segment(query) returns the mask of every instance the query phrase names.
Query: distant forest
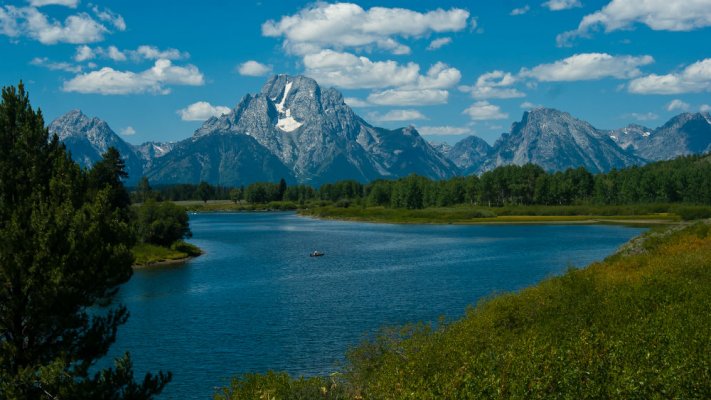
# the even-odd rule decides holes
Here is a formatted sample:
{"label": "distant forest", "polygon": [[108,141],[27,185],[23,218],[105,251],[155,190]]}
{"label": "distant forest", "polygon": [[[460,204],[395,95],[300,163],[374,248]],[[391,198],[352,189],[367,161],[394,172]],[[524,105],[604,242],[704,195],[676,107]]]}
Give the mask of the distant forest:
{"label": "distant forest", "polygon": [[711,204],[711,155],[694,155],[597,174],[592,174],[582,167],[559,172],[547,172],[535,164],[502,166],[478,176],[455,177],[448,180],[435,181],[415,175],[393,180],[379,180],[364,184],[351,180],[325,184],[317,188],[304,184],[287,186],[283,179],[280,183],[263,182],[237,188],[211,185],[204,182],[198,185],[183,184],[150,188],[145,177],[133,193],[134,201],[141,201],[141,193],[149,190],[161,199],[174,201],[187,200],[231,200],[236,202],[263,203],[286,201],[302,204],[315,201],[327,201],[343,207],[355,205],[413,209],[469,204],[483,206],[540,205],[611,204],[667,203]]}

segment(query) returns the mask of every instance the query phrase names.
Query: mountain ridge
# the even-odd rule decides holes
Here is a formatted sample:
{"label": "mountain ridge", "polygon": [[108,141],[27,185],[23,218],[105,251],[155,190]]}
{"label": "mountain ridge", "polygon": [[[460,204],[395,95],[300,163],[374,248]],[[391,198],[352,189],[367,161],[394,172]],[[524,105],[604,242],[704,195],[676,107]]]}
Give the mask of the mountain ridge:
{"label": "mountain ridge", "polygon": [[110,145],[118,148],[124,158],[130,176],[127,183],[132,184],[145,174],[154,183],[197,183],[202,180],[221,185],[241,185],[260,180],[285,180],[316,185],[343,179],[354,179],[364,182],[405,176],[414,173],[434,179],[444,179],[457,175],[480,174],[501,165],[535,163],[550,171],[582,166],[594,173],[689,154],[711,151],[711,119],[708,113],[681,113],[654,130],[634,123],[615,130],[602,130],[565,112],[548,108],[538,108],[526,112],[492,146],[477,136],[470,136],[451,146],[434,145],[422,138],[414,126],[391,129],[375,127],[356,114],[344,101],[342,94],[334,88],[321,88],[315,80],[304,76],[274,75],[266,81],[258,93],[244,95],[230,112],[207,120],[186,139],[173,143],[148,142],[138,145],[128,144],[112,130],[105,121],[84,115],[80,110],[73,110],[54,120],[49,126],[50,133],[56,133],[83,167],[90,167]]}

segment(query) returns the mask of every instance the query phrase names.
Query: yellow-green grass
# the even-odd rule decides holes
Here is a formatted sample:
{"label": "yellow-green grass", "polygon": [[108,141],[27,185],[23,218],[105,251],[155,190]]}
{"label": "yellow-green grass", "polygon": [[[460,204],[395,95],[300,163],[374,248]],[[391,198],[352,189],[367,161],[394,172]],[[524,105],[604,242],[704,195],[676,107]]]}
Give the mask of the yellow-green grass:
{"label": "yellow-green grass", "polygon": [[182,241],[178,241],[169,247],[160,246],[147,243],[140,243],[131,248],[135,259],[134,266],[141,267],[153,265],[183,261],[202,254],[202,250],[191,244]]}
{"label": "yellow-green grass", "polygon": [[711,231],[707,221],[689,226],[653,230],[636,240],[622,252],[582,269],[571,269],[562,276],[551,278],[520,292],[491,297],[468,309],[461,319],[386,329],[349,351],[344,369],[332,376],[294,379],[284,373],[252,374],[238,377],[216,397],[232,399],[261,398],[286,398],[371,399],[507,399],[511,398],[556,399],[706,399],[711,398]]}
{"label": "yellow-green grass", "polygon": [[675,222],[680,219],[678,215],[666,212],[658,213],[642,213],[615,215],[614,213],[590,214],[583,212],[579,215],[562,206],[558,209],[559,214],[555,214],[555,207],[547,208],[544,214],[529,207],[529,214],[525,213],[526,209],[522,208],[513,213],[507,210],[503,210],[506,215],[498,215],[503,209],[491,208],[481,208],[466,206],[458,206],[446,208],[429,208],[418,210],[412,210],[377,207],[362,208],[356,207],[347,208],[329,207],[323,207],[299,210],[300,214],[321,218],[356,221],[392,223],[431,224],[443,223],[450,224],[495,224],[518,223],[626,223],[655,224]]}

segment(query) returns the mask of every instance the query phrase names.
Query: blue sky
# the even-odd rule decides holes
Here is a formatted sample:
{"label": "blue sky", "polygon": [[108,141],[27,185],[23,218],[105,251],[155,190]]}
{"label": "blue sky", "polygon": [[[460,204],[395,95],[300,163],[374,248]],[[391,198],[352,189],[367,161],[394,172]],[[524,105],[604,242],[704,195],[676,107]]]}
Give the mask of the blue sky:
{"label": "blue sky", "polygon": [[223,1],[154,1],[88,2],[80,0],[32,0],[0,2],[0,81],[10,86],[22,79],[29,88],[33,104],[42,108],[48,122],[73,108],[105,120],[129,142],[174,141],[189,137],[205,118],[234,107],[244,94],[257,92],[272,73],[303,74],[314,77],[324,86],[338,87],[358,114],[375,125],[393,128],[413,124],[431,141],[453,141],[474,133],[491,143],[529,108],[539,106],[559,108],[602,128],[617,128],[633,122],[656,128],[678,112],[709,110],[711,103],[711,0],[652,0],[420,1],[364,1],[353,3],[278,1],[245,2]]}

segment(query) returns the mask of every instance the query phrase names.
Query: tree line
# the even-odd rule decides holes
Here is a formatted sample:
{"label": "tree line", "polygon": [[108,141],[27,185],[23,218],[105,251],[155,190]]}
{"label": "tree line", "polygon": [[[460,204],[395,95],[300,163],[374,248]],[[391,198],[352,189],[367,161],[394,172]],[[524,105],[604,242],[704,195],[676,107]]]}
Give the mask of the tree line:
{"label": "tree line", "polygon": [[163,187],[158,190],[159,194],[170,199],[179,199],[173,193],[184,193],[186,199],[230,199],[236,202],[263,203],[287,201],[303,204],[312,201],[324,201],[347,207],[354,204],[395,208],[419,209],[430,207],[444,207],[462,204],[495,207],[515,205],[555,205],[598,204],[613,205],[647,203],[674,203],[711,204],[711,156],[695,155],[621,169],[614,169],[607,173],[593,174],[582,167],[553,172],[547,172],[535,164],[501,166],[482,174],[436,181],[416,175],[390,180],[382,179],[365,184],[352,180],[346,180],[325,184],[317,188],[304,184],[288,186],[283,179],[278,183],[260,182],[237,188],[210,185],[204,182],[197,185],[180,185]]}

